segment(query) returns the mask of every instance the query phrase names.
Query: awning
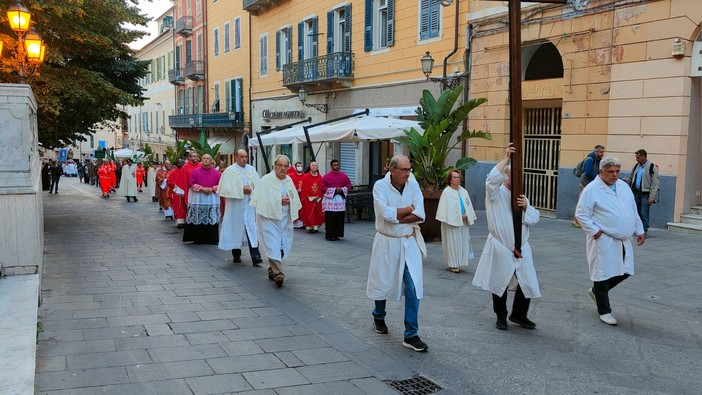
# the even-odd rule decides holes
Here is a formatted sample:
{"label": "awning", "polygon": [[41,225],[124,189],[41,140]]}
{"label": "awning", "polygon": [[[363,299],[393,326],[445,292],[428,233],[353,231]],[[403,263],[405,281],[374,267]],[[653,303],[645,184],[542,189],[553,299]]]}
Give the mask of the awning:
{"label": "awning", "polygon": [[114,151],[113,154],[115,158],[132,158],[135,154],[137,158],[140,157],[144,156],[144,153],[140,151],[135,152],[130,149],[124,148],[123,149],[119,149]]}
{"label": "awning", "polygon": [[[416,110],[419,106],[409,106],[407,107],[397,107],[381,108],[377,108],[369,109],[369,116],[386,117],[390,116],[397,117],[416,116]],[[364,111],[364,109],[358,109],[353,112],[355,113]]]}
{"label": "awning", "polygon": [[217,144],[222,144],[220,148],[218,153],[224,155],[235,154],[237,149],[235,136],[212,136],[207,138],[207,142],[211,147]]}
{"label": "awning", "polygon": [[[387,140],[405,136],[404,130],[408,130],[414,127],[419,132],[423,134],[423,130],[416,121],[361,115],[362,116],[355,117],[317,126],[307,127],[311,143],[328,142],[343,142],[366,141]],[[298,143],[307,143],[302,125],[294,127],[265,135],[261,135],[261,139],[264,146]],[[259,146],[257,139],[251,139],[251,145]]]}

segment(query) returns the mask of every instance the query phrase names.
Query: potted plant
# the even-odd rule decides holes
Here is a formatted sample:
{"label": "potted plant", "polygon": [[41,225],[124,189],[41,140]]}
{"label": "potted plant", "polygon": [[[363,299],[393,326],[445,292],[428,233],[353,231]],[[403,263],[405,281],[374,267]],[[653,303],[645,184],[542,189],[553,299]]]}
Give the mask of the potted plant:
{"label": "potted plant", "polygon": [[478,138],[490,140],[492,136],[488,133],[481,131],[462,129],[461,124],[472,110],[488,100],[484,98],[471,99],[460,104],[454,109],[463,89],[462,85],[452,89],[444,90],[437,100],[428,90],[424,90],[417,112],[419,124],[424,130],[423,134],[413,128],[405,131],[406,136],[397,139],[408,147],[413,168],[413,173],[424,193],[426,220],[421,226],[424,238],[428,240],[436,240],[440,238],[440,223],[435,220],[436,210],[441,192],[446,185],[445,180],[447,173],[454,169],[461,171],[476,163],[475,159],[467,157],[461,158],[453,165],[446,166],[446,161],[451,151],[464,141],[469,139]]}

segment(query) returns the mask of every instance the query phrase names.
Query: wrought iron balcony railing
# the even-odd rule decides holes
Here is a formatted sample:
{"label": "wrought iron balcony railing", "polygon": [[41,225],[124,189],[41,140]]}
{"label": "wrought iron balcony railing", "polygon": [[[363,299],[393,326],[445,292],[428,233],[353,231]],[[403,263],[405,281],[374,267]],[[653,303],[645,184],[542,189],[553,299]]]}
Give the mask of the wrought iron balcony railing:
{"label": "wrought iron balcony railing", "polygon": [[186,63],[185,72],[185,76],[190,79],[195,81],[205,79],[205,62],[200,60],[197,60]]}
{"label": "wrought iron balcony railing", "polygon": [[176,21],[175,28],[175,33],[186,37],[192,35],[193,23],[193,16],[183,16]]}
{"label": "wrought iron balcony railing", "polygon": [[258,15],[258,14],[276,6],[282,0],[243,0],[243,9],[249,12],[254,15]]}
{"label": "wrought iron balcony railing", "polygon": [[171,69],[168,71],[169,81],[171,84],[176,85],[181,85],[185,83],[185,78],[184,69],[180,68],[175,68],[177,69]]}
{"label": "wrought iron balcony railing", "polygon": [[355,67],[354,54],[346,52],[337,52],[314,58],[307,59],[297,62],[284,65],[283,70],[283,86],[290,86],[314,82],[333,82],[344,83],[353,79],[354,67]]}
{"label": "wrought iron balcony railing", "polygon": [[177,115],[169,116],[169,126],[172,128],[244,128],[243,112],[232,113],[226,112],[220,112],[218,113],[192,114],[184,115]]}

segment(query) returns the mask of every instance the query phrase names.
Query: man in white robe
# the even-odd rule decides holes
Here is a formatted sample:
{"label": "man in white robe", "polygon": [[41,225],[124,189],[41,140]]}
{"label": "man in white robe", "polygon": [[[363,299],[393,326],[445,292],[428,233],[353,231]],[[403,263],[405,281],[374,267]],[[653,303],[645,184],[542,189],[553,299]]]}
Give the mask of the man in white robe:
{"label": "man in white robe", "polygon": [[220,196],[226,198],[225,211],[220,231],[219,250],[232,250],[233,260],[236,264],[241,262],[241,248],[246,236],[249,250],[253,265],[258,266],[262,261],[259,250],[254,208],[249,204],[251,194],[260,180],[259,176],[254,167],[248,164],[248,154],[246,150],[240,149],[236,155],[236,163],[228,167],[222,175],[218,189]]}
{"label": "man in white robe", "polygon": [[636,235],[637,245],[642,246],[645,241],[645,231],[637,210],[635,199],[630,187],[623,181],[619,180],[621,161],[613,157],[604,157],[600,163],[599,176],[582,191],[576,210],[576,216],[586,234],[587,257],[591,279],[595,285],[586,291],[596,303],[600,319],[608,325],[616,325],[617,321],[611,313],[608,292],[613,288],[634,273],[633,235]]}
{"label": "man in white robe", "polygon": [[423,197],[418,183],[413,179],[409,179],[411,168],[409,159],[402,154],[391,158],[389,171],[384,178],[376,182],[373,188],[376,232],[373,243],[367,285],[367,296],[376,302],[373,312],[375,331],[382,334],[388,333],[385,317],[386,300],[391,297],[399,301],[404,290],[405,302],[404,333],[403,346],[418,352],[426,351],[429,347],[418,337],[418,313],[420,300],[423,296],[422,256],[426,256],[426,248],[418,226],[425,218]]}
{"label": "man in white robe", "polygon": [[282,287],[285,277],[283,271],[282,259],[291,249],[293,238],[293,222],[297,219],[301,204],[296,188],[290,177],[286,174],[290,164],[289,159],[284,155],[278,155],[274,162],[274,170],[261,178],[259,183],[251,195],[250,205],[254,207],[256,214],[256,223],[260,245],[267,256],[269,261],[268,278],[276,283],[278,287]]}
{"label": "man in white robe", "polygon": [[158,201],[157,194],[156,175],[159,169],[158,163],[152,162],[150,166],[147,171],[147,189],[153,203]]}
{"label": "man in white robe", "polygon": [[125,197],[129,203],[132,197],[135,203],[138,201],[137,196],[137,191],[136,174],[137,166],[133,164],[133,159],[127,159],[125,164],[122,168],[122,177],[120,182],[119,193]]}
{"label": "man in white robe", "polygon": [[503,159],[489,173],[486,180],[486,197],[485,204],[489,232],[472,284],[492,293],[493,309],[497,317],[496,328],[500,330],[507,330],[507,290],[515,290],[515,294],[511,314],[508,319],[526,329],[534,329],[537,325],[527,318],[530,300],[541,296],[533,260],[532,251],[528,242],[529,236],[529,227],[539,222],[539,212],[532,206],[524,195],[518,195],[517,204],[523,210],[522,219],[522,235],[521,252],[515,250],[515,241],[511,200],[511,178],[509,164],[511,155],[516,151],[510,142]]}

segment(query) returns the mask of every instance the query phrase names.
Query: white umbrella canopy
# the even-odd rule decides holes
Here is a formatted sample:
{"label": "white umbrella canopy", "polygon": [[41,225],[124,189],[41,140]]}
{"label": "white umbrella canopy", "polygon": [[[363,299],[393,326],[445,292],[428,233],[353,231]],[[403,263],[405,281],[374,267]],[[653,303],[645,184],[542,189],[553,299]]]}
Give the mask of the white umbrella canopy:
{"label": "white umbrella canopy", "polygon": [[115,150],[113,154],[115,158],[131,158],[136,154],[137,157],[140,157],[144,155],[144,153],[140,151],[135,152],[131,149],[123,148],[124,149]]}
{"label": "white umbrella canopy", "polygon": [[[386,140],[405,136],[404,130],[408,130],[414,127],[420,134],[424,132],[417,121],[406,120],[372,116],[362,116],[362,117],[346,119],[338,122],[318,126],[308,129],[311,142],[340,141],[363,141]],[[305,142],[304,134],[298,137],[298,142]]]}
{"label": "white umbrella canopy", "polygon": [[[304,131],[302,126],[295,126],[290,128],[277,131],[261,135],[261,140],[264,146],[290,144],[304,141]],[[254,137],[249,140],[249,144],[253,146],[259,146],[258,138]],[[302,136],[300,141],[298,136]]]}

